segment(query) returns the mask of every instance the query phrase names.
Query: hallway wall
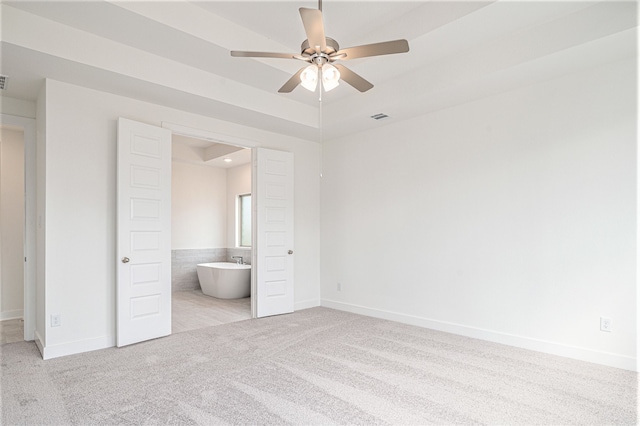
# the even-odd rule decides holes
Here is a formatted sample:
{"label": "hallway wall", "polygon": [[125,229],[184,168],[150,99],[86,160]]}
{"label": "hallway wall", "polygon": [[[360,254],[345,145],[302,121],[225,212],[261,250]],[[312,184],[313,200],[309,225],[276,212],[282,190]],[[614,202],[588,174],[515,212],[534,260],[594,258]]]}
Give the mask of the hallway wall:
{"label": "hallway wall", "polygon": [[0,272],[0,320],[19,318],[23,317],[24,297],[24,237],[25,215],[24,182],[24,134],[22,130],[18,130],[7,127],[0,127]]}

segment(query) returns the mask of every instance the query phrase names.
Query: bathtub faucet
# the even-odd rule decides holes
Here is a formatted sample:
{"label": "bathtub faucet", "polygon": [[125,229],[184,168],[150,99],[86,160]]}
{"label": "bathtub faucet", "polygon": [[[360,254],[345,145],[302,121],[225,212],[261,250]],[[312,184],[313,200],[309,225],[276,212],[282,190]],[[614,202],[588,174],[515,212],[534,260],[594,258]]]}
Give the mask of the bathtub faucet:
{"label": "bathtub faucet", "polygon": [[244,264],[243,257],[241,256],[233,256],[230,258],[235,259],[237,259],[237,264],[241,264],[240,265]]}

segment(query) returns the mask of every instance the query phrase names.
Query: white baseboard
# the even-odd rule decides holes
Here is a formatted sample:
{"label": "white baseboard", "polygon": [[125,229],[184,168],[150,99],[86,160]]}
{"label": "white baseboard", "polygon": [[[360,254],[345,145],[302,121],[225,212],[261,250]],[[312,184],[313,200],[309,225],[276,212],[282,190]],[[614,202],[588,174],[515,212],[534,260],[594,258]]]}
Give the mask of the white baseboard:
{"label": "white baseboard", "polygon": [[23,311],[24,310],[21,309],[17,310],[13,310],[0,312],[0,321],[10,320],[23,318]]}
{"label": "white baseboard", "polygon": [[627,370],[638,371],[638,366],[635,358],[618,354],[605,352],[548,341],[510,334],[453,323],[436,320],[366,307],[327,299],[321,299],[321,306],[363,315],[451,333],[536,351],[594,363]]}
{"label": "white baseboard", "polygon": [[320,300],[316,299],[310,299],[308,300],[300,301],[295,303],[294,306],[294,311],[297,311],[314,307],[316,307],[320,306]]}
{"label": "white baseboard", "polygon": [[102,336],[94,338],[81,340],[54,345],[46,345],[41,351],[43,355],[43,359],[46,360],[68,355],[70,355],[108,348],[115,346],[115,340],[113,336]]}
{"label": "white baseboard", "polygon": [[37,347],[42,357],[43,356],[44,358],[44,341],[42,337],[40,335],[37,330],[34,330],[35,339],[34,340]]}

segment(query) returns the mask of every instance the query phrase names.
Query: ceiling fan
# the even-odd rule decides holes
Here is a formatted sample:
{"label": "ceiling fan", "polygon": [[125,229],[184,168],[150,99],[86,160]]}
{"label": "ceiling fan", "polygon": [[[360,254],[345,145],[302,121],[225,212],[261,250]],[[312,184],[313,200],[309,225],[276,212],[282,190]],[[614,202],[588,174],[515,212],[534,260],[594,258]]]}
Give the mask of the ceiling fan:
{"label": "ceiling fan", "polygon": [[302,68],[287,81],[277,92],[284,93],[291,93],[299,84],[311,91],[315,91],[319,80],[326,92],[338,86],[341,79],[361,92],[367,92],[374,85],[343,65],[336,63],[336,61],[391,54],[409,52],[409,46],[407,40],[403,39],[364,45],[342,49],[334,39],[325,36],[322,12],[322,0],[319,0],[318,9],[300,8],[299,10],[307,38],[302,44],[300,54],[244,51],[231,51],[231,57],[253,57],[295,59],[311,63]]}

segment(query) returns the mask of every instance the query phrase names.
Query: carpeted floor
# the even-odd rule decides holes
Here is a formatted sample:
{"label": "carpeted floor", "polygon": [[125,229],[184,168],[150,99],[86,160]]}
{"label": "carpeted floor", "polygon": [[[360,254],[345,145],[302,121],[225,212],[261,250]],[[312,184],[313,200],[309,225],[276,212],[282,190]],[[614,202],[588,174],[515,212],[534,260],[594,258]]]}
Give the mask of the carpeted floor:
{"label": "carpeted floor", "polygon": [[176,334],[172,336],[119,349],[113,348],[43,362],[33,342],[2,344],[2,425],[195,424],[209,425],[222,424],[252,425],[275,424],[516,424],[573,424],[610,425],[636,424],[638,377],[635,373],[324,308],[314,308],[283,316],[244,321]]}

